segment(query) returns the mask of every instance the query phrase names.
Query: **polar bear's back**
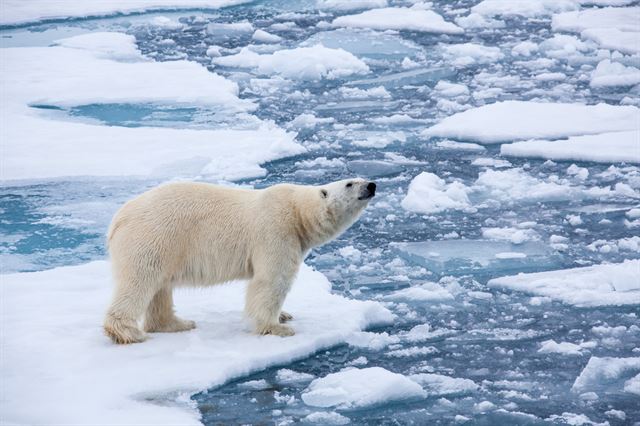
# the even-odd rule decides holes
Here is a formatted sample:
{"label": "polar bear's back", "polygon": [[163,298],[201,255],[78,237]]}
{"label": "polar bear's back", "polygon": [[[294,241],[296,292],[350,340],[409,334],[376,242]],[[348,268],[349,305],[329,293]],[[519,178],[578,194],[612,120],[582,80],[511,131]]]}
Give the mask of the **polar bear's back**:
{"label": "polar bear's back", "polygon": [[255,235],[256,211],[263,209],[262,191],[231,188],[203,183],[184,182],[163,185],[146,192],[125,204],[114,216],[108,234],[108,245],[114,268],[119,271],[140,267],[149,270],[150,280],[171,280],[184,281],[196,284],[206,282],[221,282],[236,278],[250,276],[250,246],[253,242],[247,241],[247,235]]}

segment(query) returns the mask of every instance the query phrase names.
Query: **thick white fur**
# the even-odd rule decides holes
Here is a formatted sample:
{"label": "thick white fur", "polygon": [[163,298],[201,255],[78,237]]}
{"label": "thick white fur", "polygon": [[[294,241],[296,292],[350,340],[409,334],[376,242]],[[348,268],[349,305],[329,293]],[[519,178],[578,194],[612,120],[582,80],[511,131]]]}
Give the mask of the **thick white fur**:
{"label": "thick white fur", "polygon": [[[238,279],[250,279],[246,296],[245,313],[254,320],[258,334],[294,335],[292,328],[280,323],[292,318],[281,307],[304,257],[309,250],[332,239],[352,224],[368,204],[366,182],[361,179],[349,179],[318,187],[283,184],[260,190],[237,189],[202,183],[172,183],[155,188],[126,203],[114,216],[108,234],[108,243],[115,283],[115,292],[104,322],[105,333],[116,343],[132,343],[144,341],[146,332],[175,332],[195,328],[195,322],[180,319],[174,314],[172,292],[176,285],[212,285]],[[140,330],[137,322],[144,317],[144,331]]]}

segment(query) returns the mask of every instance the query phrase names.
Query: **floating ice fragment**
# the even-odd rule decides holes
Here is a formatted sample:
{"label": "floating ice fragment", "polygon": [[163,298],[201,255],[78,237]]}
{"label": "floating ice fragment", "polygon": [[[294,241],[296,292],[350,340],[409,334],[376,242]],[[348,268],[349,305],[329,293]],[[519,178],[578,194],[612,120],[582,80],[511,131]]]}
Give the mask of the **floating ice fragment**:
{"label": "floating ice fragment", "polygon": [[319,9],[327,9],[341,11],[349,11],[363,9],[386,7],[388,3],[387,0],[317,0],[316,5]]}
{"label": "floating ice fragment", "polygon": [[[640,83],[640,69],[630,66],[628,67],[618,62],[611,62],[608,58],[598,63],[596,68],[591,75],[590,86],[594,88],[601,88],[633,86]],[[640,39],[640,32],[638,32],[636,37]]]}
{"label": "floating ice fragment", "polygon": [[636,357],[621,358],[611,357],[598,357],[592,356],[589,361],[575,381],[571,389],[574,392],[581,393],[590,390],[597,390],[615,387],[616,388],[622,388],[625,378],[631,376],[640,372],[640,358]]}
{"label": "floating ice fragment", "polygon": [[640,149],[638,149],[640,138],[640,130],[630,130],[632,131],[600,133],[596,135],[572,136],[565,140],[550,141],[546,140],[531,140],[502,145],[499,154],[506,156],[541,158],[559,160],[590,161],[604,163],[615,163],[619,162],[634,163],[640,163]]}
{"label": "floating ice fragment", "polygon": [[465,185],[459,182],[455,182],[447,183],[436,175],[432,173],[422,172],[411,181],[407,195],[402,201],[402,207],[410,211],[425,213],[435,213],[450,209],[464,210],[471,207],[468,195],[470,191]]}
{"label": "floating ice fragment", "polygon": [[349,418],[342,415],[336,412],[315,412],[308,415],[301,420],[305,423],[311,423],[325,425],[345,425],[351,422]]}
{"label": "floating ice fragment", "polygon": [[422,68],[383,75],[375,78],[360,80],[354,80],[347,82],[347,85],[367,86],[368,85],[383,85],[386,87],[396,87],[408,85],[420,85],[450,77],[456,74],[455,69],[448,67],[438,67],[436,68]]}
{"label": "floating ice fragment", "polygon": [[308,405],[320,407],[356,408],[400,400],[422,398],[426,396],[426,392],[416,383],[403,375],[394,373],[379,367],[361,369],[355,368],[330,374],[322,378],[316,379],[311,383],[302,395],[302,400]]}
{"label": "floating ice fragment", "polygon": [[282,38],[276,35],[272,34],[260,29],[257,29],[252,36],[252,39],[259,42],[268,43],[276,43],[281,42]]}
{"label": "floating ice fragment", "polygon": [[342,49],[330,49],[319,44],[314,46],[279,50],[271,54],[259,54],[245,47],[237,54],[212,59],[212,63],[224,66],[246,68],[256,68],[259,74],[272,74],[276,73],[286,78],[301,80],[319,80],[323,78],[332,79],[341,78],[357,74],[367,74],[370,70],[366,64],[350,53]]}
{"label": "floating ice fragment", "polygon": [[384,33],[367,29],[341,28],[330,31],[324,31],[316,33],[300,44],[303,47],[321,44],[326,47],[335,49],[340,48],[345,50],[359,57],[363,57],[381,59],[393,59],[398,60],[404,58],[416,56],[423,49],[418,45],[397,35]]}
{"label": "floating ice fragment", "polygon": [[487,283],[491,287],[500,287],[549,297],[569,304],[586,307],[593,306],[640,304],[640,260],[625,260],[624,262],[615,264],[603,264],[587,267],[515,275],[492,279]]}
{"label": "floating ice fragment", "polygon": [[409,378],[422,386],[428,394],[430,396],[437,396],[456,395],[468,393],[476,391],[478,389],[478,385],[471,380],[462,378],[456,378],[438,374],[419,373],[409,376]]}
{"label": "floating ice fragment", "polygon": [[577,135],[584,135],[627,130],[637,130],[640,122],[640,109],[632,106],[614,106],[606,104],[591,105],[556,103],[542,103],[527,101],[504,101],[471,109],[446,118],[421,134],[425,137],[447,137],[465,140],[470,140],[488,144],[537,138],[559,138]]}
{"label": "floating ice fragment", "polygon": [[392,7],[369,10],[355,15],[342,16],[334,19],[333,24],[335,26],[355,28],[368,28],[382,30],[399,30],[429,32],[434,33],[460,34],[465,31],[453,23],[447,22],[440,15],[433,11],[412,8]]}
{"label": "floating ice fragment", "polygon": [[487,16],[501,16],[508,17],[517,16],[530,17],[547,16],[557,12],[573,10],[577,9],[579,5],[575,0],[521,0],[515,1],[493,0],[484,0],[471,8],[472,12]]}
{"label": "floating ice fragment", "polygon": [[443,52],[443,56],[455,66],[459,67],[463,67],[476,64],[482,64],[496,62],[502,59],[504,56],[499,48],[472,43],[465,43],[463,44],[447,44],[441,45]]}
{"label": "floating ice fragment", "polygon": [[[507,242],[479,240],[445,240],[405,243],[393,243],[392,247],[399,251],[400,255],[410,261],[415,262],[434,272],[455,275],[483,272],[494,274],[506,273],[518,271],[528,271],[560,265],[558,255],[546,245],[538,242],[526,242],[517,245]],[[525,254],[503,258],[496,256],[502,253],[514,253],[513,252]]]}
{"label": "floating ice fragment", "polygon": [[276,380],[280,383],[288,384],[293,383],[305,382],[313,380],[316,377],[311,374],[296,371],[284,368],[286,369],[280,369],[276,374]]}
{"label": "floating ice fragment", "polygon": [[438,284],[432,282],[428,282],[420,285],[406,288],[392,293],[385,297],[387,300],[398,300],[421,301],[421,302],[428,301],[442,301],[453,300],[453,295],[449,291]]}

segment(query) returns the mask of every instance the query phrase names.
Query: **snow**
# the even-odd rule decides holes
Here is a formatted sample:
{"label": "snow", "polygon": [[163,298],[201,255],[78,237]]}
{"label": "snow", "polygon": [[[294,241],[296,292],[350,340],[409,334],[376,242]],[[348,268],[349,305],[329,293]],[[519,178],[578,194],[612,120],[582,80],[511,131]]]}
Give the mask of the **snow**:
{"label": "snow", "polygon": [[[628,67],[618,62],[611,62],[608,58],[598,63],[596,69],[592,72],[590,84],[592,88],[604,88],[620,86],[632,86],[640,83],[640,69],[629,66]],[[640,31],[636,36],[640,38]]]}
{"label": "snow", "polygon": [[129,0],[125,1],[115,0],[93,0],[89,1],[67,0],[31,0],[27,1],[19,0],[2,0],[2,13],[0,13],[0,25],[16,25],[32,22],[70,18],[80,18],[108,16],[112,15],[137,13],[156,10],[210,9],[218,9],[223,7],[247,3],[247,0]]}
{"label": "snow", "polygon": [[426,172],[422,172],[411,181],[406,197],[402,201],[402,207],[407,210],[416,212],[427,213],[435,213],[450,209],[463,209],[471,206],[468,196],[468,190],[465,185],[459,182],[452,182],[447,184],[444,180],[432,173]]}
{"label": "snow", "polygon": [[565,303],[582,307],[616,305],[631,305],[640,304],[640,260],[627,260],[617,264],[603,264],[586,267],[515,275],[492,279],[487,283],[491,287],[497,287],[520,291],[542,296],[547,296]]}
{"label": "snow", "polygon": [[640,109],[633,106],[614,106],[606,104],[589,105],[561,103],[542,103],[530,101],[505,101],[482,106],[452,115],[422,132],[423,137],[447,137],[489,144],[537,138],[558,138],[581,135],[628,130],[637,130],[640,126]]}
{"label": "snow", "polygon": [[501,16],[510,17],[514,16],[533,17],[547,16],[557,12],[575,10],[578,6],[577,2],[573,0],[520,0],[516,1],[494,0],[484,0],[472,7],[470,11],[487,16]]}
{"label": "snow", "polygon": [[462,44],[456,44],[442,45],[443,52],[443,56],[455,66],[462,67],[478,64],[484,64],[496,62],[505,57],[504,56],[499,47],[492,47],[474,43],[464,43]]}
{"label": "snow", "polygon": [[634,131],[603,133],[598,135],[572,136],[565,140],[550,141],[546,140],[534,140],[501,145],[500,154],[505,156],[543,158],[554,160],[565,160],[588,161],[607,163],[621,162],[630,163],[640,163],[640,131]]}
{"label": "snow", "polygon": [[427,395],[420,385],[403,375],[391,372],[381,367],[371,367],[362,369],[354,368],[340,371],[315,380],[309,385],[302,397],[305,404],[318,407],[337,407],[342,409],[366,407],[377,404],[409,399],[423,398]]}
{"label": "snow", "polygon": [[624,375],[640,372],[640,358],[636,357],[621,358],[611,357],[598,357],[592,356],[589,361],[575,381],[572,387],[572,392],[582,392],[602,386],[609,385],[621,380]]}
{"label": "snow", "polygon": [[[2,275],[3,369],[3,397],[0,403],[3,420],[22,424],[52,423],[65,424],[122,424],[143,423],[166,424],[199,424],[197,411],[187,401],[189,395],[275,364],[287,363],[344,341],[347,336],[374,323],[390,322],[391,314],[377,303],[350,300],[330,293],[331,285],[323,275],[304,265],[283,307],[295,316],[292,325],[297,334],[287,338],[253,335],[242,319],[244,283],[233,283],[194,290],[178,290],[175,296],[178,315],[195,320],[199,326],[191,332],[154,334],[144,343],[127,346],[114,345],[102,334],[101,323],[112,289],[109,264],[102,260],[78,266],[63,267],[41,272]],[[175,404],[155,404],[154,399],[170,393],[177,399]],[[377,397],[363,391],[357,401],[366,402]],[[421,394],[421,389],[405,386],[408,394]],[[292,373],[282,373],[281,378],[292,378]],[[384,380],[389,375],[373,375]],[[385,385],[380,383],[379,391],[384,391]]]}
{"label": "snow", "polygon": [[236,54],[212,59],[212,63],[223,66],[247,68],[256,68],[258,73],[267,75],[276,74],[289,79],[310,80],[319,80],[323,78],[334,79],[359,74],[365,74],[370,72],[369,67],[361,60],[344,49],[331,49],[318,44],[311,47],[303,47],[279,50],[271,54],[259,54],[246,47],[242,48],[240,52]]}
{"label": "snow", "polygon": [[368,10],[359,14],[342,16],[334,19],[332,24],[337,27],[360,28],[368,28],[380,30],[397,30],[452,34],[460,34],[464,32],[463,29],[452,23],[445,21],[442,16],[433,11],[413,8],[392,7]]}
{"label": "snow", "polygon": [[[1,109],[4,123],[0,140],[3,152],[3,180],[51,178],[65,176],[199,175],[203,174],[215,179],[235,179],[265,174],[260,163],[305,151],[293,141],[294,136],[269,122],[263,122],[247,114],[256,107],[250,102],[238,99],[238,85],[191,61],[151,62],[139,55],[135,57],[134,39],[129,35],[109,33],[95,33],[57,41],[58,46],[8,48],[2,49],[3,65],[0,75],[4,83]],[[64,107],[111,103],[135,104],[192,105],[213,108],[229,114],[243,114],[253,121],[253,129],[235,130],[231,127],[207,130],[106,126],[74,121],[30,107],[36,105]]]}

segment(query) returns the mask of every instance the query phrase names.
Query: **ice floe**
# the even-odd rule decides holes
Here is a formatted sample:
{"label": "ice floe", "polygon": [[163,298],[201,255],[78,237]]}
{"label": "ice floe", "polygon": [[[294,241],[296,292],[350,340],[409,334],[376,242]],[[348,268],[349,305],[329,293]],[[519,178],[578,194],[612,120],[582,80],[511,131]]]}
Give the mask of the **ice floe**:
{"label": "ice floe", "polygon": [[443,56],[455,66],[462,67],[478,64],[483,64],[496,62],[503,58],[504,56],[499,48],[473,43],[465,43],[461,44],[447,44],[441,45],[443,52]]}
{"label": "ice floe", "polygon": [[533,140],[501,145],[500,154],[506,156],[540,158],[555,160],[565,160],[588,161],[607,163],[621,162],[630,163],[640,163],[640,130],[620,132],[610,132],[594,135],[572,136],[565,140],[550,141],[546,140]]}
{"label": "ice floe", "polygon": [[258,73],[267,75],[278,74],[285,78],[307,80],[318,80],[323,78],[334,79],[359,74],[365,74],[370,71],[369,67],[361,60],[345,50],[328,48],[319,44],[314,46],[279,50],[271,54],[259,54],[247,47],[243,48],[239,53],[212,59],[212,63],[229,67],[250,68],[255,68]]}
{"label": "ice floe", "polygon": [[[95,33],[58,41],[58,46],[1,49],[5,64],[0,71],[4,85],[2,112],[6,121],[1,142],[3,151],[3,179],[51,178],[64,176],[167,175],[208,176],[215,179],[235,179],[264,174],[260,163],[305,151],[293,140],[293,136],[269,122],[263,122],[247,114],[256,107],[251,103],[239,98],[237,85],[194,62],[183,61],[151,62],[140,55],[134,59],[135,42],[132,36],[110,33]],[[138,104],[191,105],[212,108],[230,116],[241,114],[248,117],[253,129],[214,129],[208,130],[105,126],[71,120],[54,108],[113,103]]]}
{"label": "ice floe", "polygon": [[359,14],[342,16],[333,20],[333,25],[338,27],[361,28],[368,28],[382,30],[398,30],[415,31],[435,33],[459,34],[465,31],[453,23],[445,21],[442,16],[434,11],[414,8],[393,7],[368,10]]}
{"label": "ice floe", "polygon": [[371,367],[362,369],[354,368],[340,371],[315,380],[309,385],[302,398],[306,405],[321,407],[335,407],[343,409],[365,407],[377,404],[400,400],[422,398],[427,395],[420,385],[406,376],[392,372],[380,367]]}
{"label": "ice floe", "polygon": [[28,1],[16,0],[5,0],[2,5],[2,12],[0,16],[0,25],[15,25],[45,20],[56,20],[68,18],[96,17],[123,14],[127,14],[158,10],[209,9],[218,9],[223,7],[247,3],[249,0],[129,0],[125,2],[117,0],[99,0],[89,1],[65,0],[57,0],[53,2],[49,0],[32,0]]}
{"label": "ice floe", "polygon": [[487,16],[501,16],[510,17],[514,16],[531,17],[547,16],[554,13],[577,9],[579,5],[575,0],[521,0],[515,1],[493,0],[484,0],[471,8],[472,12]]}
{"label": "ice floe", "polygon": [[[371,324],[391,321],[391,314],[377,303],[349,300],[330,293],[331,285],[322,274],[303,266],[284,307],[295,316],[292,325],[297,332],[296,336],[284,339],[278,337],[253,335],[242,319],[244,284],[236,283],[198,290],[176,291],[176,307],[179,315],[195,320],[199,326],[194,331],[171,334],[154,334],[144,343],[127,346],[114,345],[102,334],[101,323],[112,289],[108,262],[99,261],[79,266],[63,267],[42,272],[2,275],[3,299],[3,387],[6,392],[0,403],[4,421],[20,423],[90,424],[98,419],[105,424],[143,423],[172,424],[199,424],[199,416],[188,399],[189,395],[272,365],[285,363],[342,342],[354,332]],[[341,401],[357,405],[385,399],[390,387],[393,395],[422,395],[422,389],[408,379],[392,373],[368,376],[365,371],[362,378],[367,385],[353,400]],[[281,370],[279,380],[308,380],[307,375]],[[377,392],[369,393],[372,378],[379,379]],[[158,398],[176,400],[170,404],[153,403]],[[389,378],[396,378],[405,391],[399,390]]]}
{"label": "ice floe", "polygon": [[492,279],[487,283],[491,287],[500,287],[550,297],[568,304],[584,307],[614,305],[631,305],[640,304],[640,260],[625,260],[624,262],[615,264],[603,264],[586,267],[516,275]]}
{"label": "ice floe", "polygon": [[456,378],[438,374],[420,373],[409,376],[410,379],[421,385],[425,389],[429,396],[441,396],[462,394],[476,391],[479,388],[477,384],[471,380],[462,378]]}
{"label": "ice floe", "polygon": [[589,105],[558,103],[545,103],[521,101],[503,101],[475,108],[449,116],[421,133],[425,137],[442,137],[473,141],[487,144],[539,138],[555,138],[628,130],[637,130],[640,125],[640,109],[632,106],[614,106],[606,104]]}
{"label": "ice floe", "polygon": [[633,378],[628,381],[632,381],[630,390],[624,382],[624,377],[634,376],[640,372],[640,357],[634,357],[621,358],[611,357],[591,357],[579,376],[576,379],[572,387],[572,392],[583,392],[591,390],[598,390],[616,385],[620,387],[624,386],[624,390],[628,392],[634,393],[634,385]]}
{"label": "ice floe", "polygon": [[[592,72],[591,77],[590,86],[594,88],[604,88],[622,86],[633,86],[640,83],[640,69],[633,67],[624,65],[618,62],[611,62],[608,58],[598,63],[596,69]],[[640,31],[637,36],[640,40]]]}
{"label": "ice floe", "polygon": [[444,180],[432,173],[426,172],[422,172],[411,181],[407,195],[402,201],[402,207],[410,211],[425,213],[435,213],[450,209],[461,209],[470,208],[471,204],[468,197],[468,188],[463,184],[459,182],[452,182],[447,184]]}

